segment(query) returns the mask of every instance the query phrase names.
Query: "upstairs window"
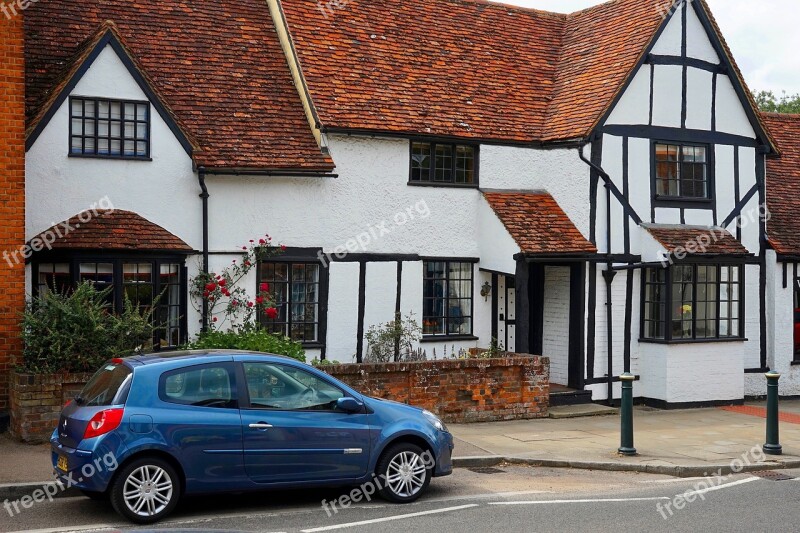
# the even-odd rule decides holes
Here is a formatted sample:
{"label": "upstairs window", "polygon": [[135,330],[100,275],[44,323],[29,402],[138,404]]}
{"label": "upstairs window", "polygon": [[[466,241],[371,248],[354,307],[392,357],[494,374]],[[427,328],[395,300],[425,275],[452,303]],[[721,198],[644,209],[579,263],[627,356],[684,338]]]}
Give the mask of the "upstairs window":
{"label": "upstairs window", "polygon": [[148,102],[77,97],[70,97],[70,156],[121,158],[130,159],[150,159],[150,106]]}
{"label": "upstairs window", "polygon": [[675,200],[706,201],[712,198],[711,184],[712,166],[710,162],[711,151],[708,145],[671,144],[663,143],[654,143],[654,166],[655,196],[656,200]]}
{"label": "upstairs window", "polygon": [[473,186],[477,185],[477,146],[423,142],[411,142],[410,184],[434,185]]}

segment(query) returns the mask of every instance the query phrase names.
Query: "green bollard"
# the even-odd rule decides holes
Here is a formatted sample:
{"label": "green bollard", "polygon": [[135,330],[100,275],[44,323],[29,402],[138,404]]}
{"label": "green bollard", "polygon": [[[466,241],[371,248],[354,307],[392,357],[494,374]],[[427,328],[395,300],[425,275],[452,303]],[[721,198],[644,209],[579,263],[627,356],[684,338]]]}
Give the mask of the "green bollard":
{"label": "green bollard", "polygon": [[771,371],[765,375],[768,381],[767,390],[767,408],[766,431],[766,442],[763,447],[764,453],[770,455],[782,455],[782,447],[779,442],[779,381],[781,374],[775,371]]}
{"label": "green bollard", "polygon": [[638,455],[634,445],[633,418],[633,383],[635,379],[634,375],[626,372],[620,377],[622,388],[621,406],[620,410],[621,416],[621,446],[618,451],[620,455],[629,456],[633,456]]}

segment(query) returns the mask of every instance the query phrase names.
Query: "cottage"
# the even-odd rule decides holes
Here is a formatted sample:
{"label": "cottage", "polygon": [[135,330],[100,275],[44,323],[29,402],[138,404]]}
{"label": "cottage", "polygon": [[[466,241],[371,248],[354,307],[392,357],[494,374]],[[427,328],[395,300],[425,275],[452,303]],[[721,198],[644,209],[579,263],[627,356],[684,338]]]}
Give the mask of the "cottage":
{"label": "cottage", "polygon": [[[365,355],[364,329],[413,311],[423,327],[422,345],[429,356],[499,342],[509,350],[547,354],[552,362],[552,382],[597,401],[619,397],[618,375],[627,370],[637,375],[636,396],[660,406],[713,404],[765,393],[762,371],[774,367],[786,373],[784,394],[800,391],[793,336],[800,255],[793,191],[800,178],[792,141],[800,136],[798,119],[760,115],[705,1],[615,0],[568,16],[476,0],[352,1],[320,6],[306,0],[244,0],[231,4],[200,0],[188,3],[89,1],[78,3],[38,3],[25,12],[27,78],[26,239],[40,244],[27,263],[29,292],[90,280],[113,289],[117,306],[128,290],[146,299],[163,292],[161,315],[169,325],[157,340],[162,348],[174,347],[197,333],[208,318],[188,303],[188,280],[206,268],[213,271],[231,263],[249,240],[269,233],[288,247],[285,253],[262,263],[247,282],[253,293],[268,281],[281,295],[278,318],[262,317],[263,325],[304,343],[311,357],[347,360]],[[50,238],[61,227],[69,234]]]}

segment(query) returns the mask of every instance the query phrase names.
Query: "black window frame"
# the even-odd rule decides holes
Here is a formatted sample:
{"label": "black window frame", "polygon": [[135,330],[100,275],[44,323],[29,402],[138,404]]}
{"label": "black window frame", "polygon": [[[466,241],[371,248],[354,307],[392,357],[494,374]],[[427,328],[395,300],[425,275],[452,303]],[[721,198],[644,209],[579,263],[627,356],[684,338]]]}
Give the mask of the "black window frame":
{"label": "black window frame", "polygon": [[[91,251],[93,252],[57,253],[52,252],[39,254],[31,261],[32,276],[31,283],[31,294],[37,297],[39,293],[39,265],[44,264],[69,264],[70,287],[75,288],[80,280],[80,265],[90,263],[113,264],[113,310],[120,313],[124,307],[124,285],[123,264],[141,264],[148,263],[152,265],[153,292],[154,298],[163,291],[160,275],[162,265],[178,265],[180,277],[179,312],[179,344],[166,343],[162,348],[161,341],[167,339],[167,332],[160,327],[154,332],[153,350],[157,352],[176,348],[188,342],[188,269],[186,265],[186,256],[182,254],[136,253],[105,253],[101,251]],[[157,308],[153,315],[157,319],[160,312]],[[160,303],[157,307],[161,308],[166,304]]]}
{"label": "black window frame", "polygon": [[[146,100],[117,99],[113,98],[84,96],[69,96],[69,122],[68,157],[127,160],[132,161],[152,161],[151,151],[152,143],[152,107],[150,101]],[[109,132],[107,136],[99,136],[99,106],[100,102],[108,102],[109,108],[113,104],[119,104],[121,110],[120,119],[109,119]],[[143,141],[147,147],[144,155],[125,155],[125,144],[126,140],[132,141],[136,152],[136,144]],[[85,131],[85,119],[95,120],[94,135],[87,135]],[[134,125],[134,139],[126,139],[125,134],[125,125],[131,121]],[[134,105],[134,120],[125,119],[124,109],[126,105]],[[109,153],[101,153],[99,149],[99,142],[101,138],[107,139],[109,143]],[[82,152],[74,152],[72,146],[73,138],[82,138]],[[111,121],[120,123],[120,133],[119,137],[111,135]],[[113,154],[110,148],[112,140],[120,140],[120,154]],[[137,124],[146,123],[146,139],[139,138]],[[147,108],[147,116],[145,120],[139,120],[138,107],[144,104]],[[82,116],[73,115],[74,102],[82,102]],[[82,120],[82,132],[76,134],[73,130],[73,120]],[[86,152],[86,139],[94,139],[94,152]],[[86,116],[85,111],[87,103],[91,103],[94,107],[94,116]]]}
{"label": "black window frame", "polygon": [[[256,282],[255,293],[258,293],[263,276],[262,270],[264,263],[288,264],[289,279],[287,283],[291,289],[291,280],[292,266],[298,264],[308,265],[313,264],[319,267],[318,291],[319,291],[317,332],[318,338],[314,341],[300,341],[305,349],[321,349],[324,358],[325,349],[327,342],[327,325],[329,282],[329,263],[319,258],[323,257],[322,248],[287,248],[284,252],[276,256],[267,258],[258,264],[256,270]],[[264,316],[263,310],[259,309],[257,315],[257,321],[264,327],[264,321],[270,320]],[[290,333],[292,324],[290,309],[287,309],[287,328]],[[287,306],[292,305],[287,300]]]}
{"label": "black window frame", "polygon": [[[421,342],[429,342],[459,340],[477,340],[478,338],[474,335],[475,327],[475,285],[476,281],[475,272],[475,268],[478,260],[474,259],[460,258],[446,258],[428,257],[422,259],[423,278],[422,299],[423,304],[422,308],[423,334]],[[424,331],[424,322],[429,318],[445,318],[444,331],[449,331],[448,317],[430,317],[425,314],[425,301],[431,297],[425,295],[425,283],[430,279],[435,279],[426,277],[427,271],[426,265],[431,262],[438,263],[445,263],[445,278],[447,287],[449,287],[450,281],[450,263],[459,263],[470,264],[472,268],[471,288],[469,296],[470,302],[470,329],[469,333],[450,334],[451,333],[435,334],[426,334]],[[449,303],[450,298],[449,295],[444,298],[446,310],[450,308]]]}
{"label": "black window frame", "polygon": [[[480,145],[466,142],[439,141],[427,139],[411,139],[409,143],[409,172],[408,185],[412,186],[461,188],[474,189],[479,187],[479,163]],[[413,169],[414,144],[427,144],[430,146],[431,162],[428,172],[428,180],[413,180]],[[473,179],[472,183],[456,183],[457,161],[458,159],[456,155],[458,147],[466,147],[472,149],[473,153]],[[448,146],[451,150],[452,165],[450,170],[451,179],[448,181],[435,181],[436,163],[436,159],[435,155],[437,146]]]}
{"label": "black window frame", "polygon": [[[745,316],[745,281],[746,269],[744,264],[737,262],[680,262],[665,268],[648,267],[641,270],[641,283],[640,342],[647,343],[670,344],[737,342],[747,341],[745,334],[746,321]],[[716,267],[717,271],[715,284],[717,305],[716,310],[716,337],[701,337],[697,335],[697,315],[693,312],[692,321],[692,338],[673,338],[672,330],[673,320],[672,314],[673,306],[673,267],[689,267],[693,268],[692,281],[692,308],[697,310],[698,267]],[[736,267],[739,271],[739,279],[736,283],[739,287],[738,316],[738,331],[735,335],[721,336],[720,331],[721,314],[720,309],[722,304],[721,293],[721,285],[728,282],[722,282],[721,268]],[[663,292],[663,309],[662,326],[664,333],[664,338],[650,338],[646,336],[646,306],[648,302],[646,294],[646,285],[653,285],[647,281],[649,271],[663,271],[664,275]]]}
{"label": "black window frame", "polygon": [[[689,142],[660,139],[652,139],[651,144],[651,200],[654,207],[682,208],[691,209],[713,209],[716,196],[715,183],[715,169],[716,161],[714,144]],[[681,196],[667,196],[658,194],[658,176],[657,145],[676,146],[680,148],[687,147],[698,147],[706,149],[707,159],[706,163],[707,169],[707,194],[706,198]],[[680,168],[680,159],[677,164]]]}

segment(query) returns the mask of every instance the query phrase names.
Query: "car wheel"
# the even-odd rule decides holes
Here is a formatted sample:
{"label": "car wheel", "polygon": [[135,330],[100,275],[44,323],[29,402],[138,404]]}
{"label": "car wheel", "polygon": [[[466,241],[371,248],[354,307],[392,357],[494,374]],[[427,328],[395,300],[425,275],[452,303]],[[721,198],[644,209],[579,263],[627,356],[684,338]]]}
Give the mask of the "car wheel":
{"label": "car wheel", "polygon": [[107,501],[109,496],[108,492],[100,492],[84,490],[81,490],[82,494],[88,498],[95,501]]}
{"label": "car wheel", "polygon": [[143,458],[134,461],[124,467],[116,478],[111,491],[111,501],[114,508],[120,515],[135,523],[146,524],[157,522],[172,512],[178,502],[180,494],[180,479],[172,466],[167,462],[157,458]]}
{"label": "car wheel", "polygon": [[432,466],[426,465],[425,454],[421,448],[413,444],[407,443],[400,443],[390,447],[382,456],[378,463],[375,476],[380,480],[381,486],[379,493],[386,500],[397,503],[409,503],[417,500],[429,485],[432,475]]}

